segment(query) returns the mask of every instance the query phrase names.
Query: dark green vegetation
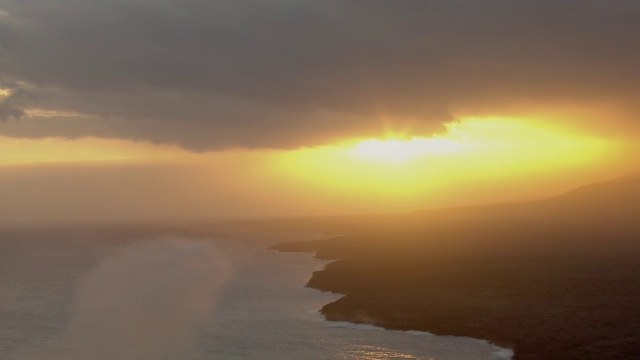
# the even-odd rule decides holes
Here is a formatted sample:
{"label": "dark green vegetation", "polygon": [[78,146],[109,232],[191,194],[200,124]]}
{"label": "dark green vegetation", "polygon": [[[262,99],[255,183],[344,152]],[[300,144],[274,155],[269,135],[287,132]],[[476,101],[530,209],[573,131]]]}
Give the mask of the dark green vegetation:
{"label": "dark green vegetation", "polygon": [[394,329],[411,329],[487,339],[515,350],[515,359],[558,360],[583,359],[640,359],[640,174],[633,174],[614,181],[584,187],[551,200],[529,203],[434,210],[401,215],[271,221],[258,224],[263,228],[293,231],[319,231],[345,235],[319,241],[291,243],[275,246],[280,251],[315,251],[319,258],[340,259],[314,274],[308,286],[328,291],[344,293],[345,297],[322,308],[327,319],[372,323]]}

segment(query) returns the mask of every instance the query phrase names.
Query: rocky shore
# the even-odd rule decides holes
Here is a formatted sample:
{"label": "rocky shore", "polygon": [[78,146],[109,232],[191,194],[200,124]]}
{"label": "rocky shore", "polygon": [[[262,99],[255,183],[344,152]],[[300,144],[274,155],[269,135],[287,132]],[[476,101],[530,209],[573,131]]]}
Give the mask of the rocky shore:
{"label": "rocky shore", "polygon": [[[515,259],[488,259],[462,263],[450,262],[435,262],[431,259],[415,257],[405,260],[389,260],[355,257],[337,261],[314,273],[307,286],[320,290],[342,293],[344,297],[323,307],[321,311],[327,320],[374,324],[388,329],[429,331],[434,334],[464,336],[488,340],[500,346],[514,349],[514,359],[558,360],[581,359],[640,359],[640,262],[637,255],[612,257],[566,257]],[[285,244],[276,249],[291,250]]]}

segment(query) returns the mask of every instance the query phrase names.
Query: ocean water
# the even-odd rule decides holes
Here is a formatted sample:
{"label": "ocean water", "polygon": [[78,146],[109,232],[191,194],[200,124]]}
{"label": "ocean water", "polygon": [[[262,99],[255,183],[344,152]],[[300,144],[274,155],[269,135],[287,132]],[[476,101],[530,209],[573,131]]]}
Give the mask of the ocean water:
{"label": "ocean water", "polygon": [[303,287],[313,272],[326,264],[306,254],[282,253],[263,249],[268,244],[220,239],[194,239],[178,237],[107,237],[84,230],[52,234],[45,232],[4,232],[0,238],[0,358],[16,360],[125,360],[166,359],[179,360],[232,359],[343,359],[348,360],[407,359],[511,359],[511,352],[480,340],[415,332],[386,331],[375,327],[324,321],[317,311],[323,305],[340,297]]}

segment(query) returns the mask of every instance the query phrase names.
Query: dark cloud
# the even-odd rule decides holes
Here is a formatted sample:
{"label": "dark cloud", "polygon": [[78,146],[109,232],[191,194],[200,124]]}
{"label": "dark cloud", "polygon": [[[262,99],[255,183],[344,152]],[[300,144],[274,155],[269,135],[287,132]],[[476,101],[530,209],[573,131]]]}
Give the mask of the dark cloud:
{"label": "dark cloud", "polygon": [[[68,134],[83,133],[147,139],[202,149],[234,146],[291,147],[322,141],[344,134],[373,133],[389,125],[417,130],[430,129],[460,112],[495,112],[518,103],[541,105],[566,102],[610,102],[621,107],[632,106],[640,93],[640,3],[634,0],[559,0],[521,1],[505,0],[379,1],[314,1],[94,0],[3,0],[0,7],[6,14],[0,16],[0,74],[28,85],[38,99],[37,108],[80,112],[92,118]],[[3,116],[20,117],[21,106],[2,102]],[[39,131],[60,133],[59,121],[51,120]]]}
{"label": "dark cloud", "polygon": [[5,121],[13,119],[21,119],[25,114],[23,107],[31,100],[33,100],[33,96],[29,93],[18,84],[14,82],[0,81],[0,89],[8,93],[6,95],[0,98],[0,121]]}

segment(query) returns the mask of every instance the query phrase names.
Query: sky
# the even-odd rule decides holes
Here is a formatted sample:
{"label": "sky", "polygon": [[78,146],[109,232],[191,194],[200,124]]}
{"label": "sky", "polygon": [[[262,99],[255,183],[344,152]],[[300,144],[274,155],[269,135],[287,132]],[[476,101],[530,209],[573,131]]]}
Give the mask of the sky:
{"label": "sky", "polygon": [[0,222],[25,222],[178,219],[408,211],[424,208],[540,198],[638,169],[640,111],[640,3],[633,0],[539,0],[345,1],[63,0],[0,0],[0,197]]}

